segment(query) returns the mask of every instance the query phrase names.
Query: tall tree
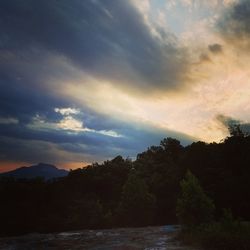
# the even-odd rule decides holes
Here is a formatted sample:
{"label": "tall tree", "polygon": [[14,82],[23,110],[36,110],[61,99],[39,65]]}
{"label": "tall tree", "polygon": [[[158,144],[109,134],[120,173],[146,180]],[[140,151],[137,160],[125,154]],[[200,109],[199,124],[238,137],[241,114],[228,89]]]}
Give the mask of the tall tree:
{"label": "tall tree", "polygon": [[201,224],[210,222],[213,218],[213,214],[215,207],[212,200],[206,195],[201,186],[197,178],[188,170],[185,177],[181,182],[181,195],[177,202],[177,216],[180,222],[185,225],[190,226],[200,225]]}
{"label": "tall tree", "polygon": [[121,202],[119,208],[119,213],[124,221],[126,221],[126,224],[130,226],[147,225],[153,222],[155,206],[155,196],[148,192],[148,188],[144,180],[139,177],[134,173],[131,173],[129,176],[127,181],[123,187]]}

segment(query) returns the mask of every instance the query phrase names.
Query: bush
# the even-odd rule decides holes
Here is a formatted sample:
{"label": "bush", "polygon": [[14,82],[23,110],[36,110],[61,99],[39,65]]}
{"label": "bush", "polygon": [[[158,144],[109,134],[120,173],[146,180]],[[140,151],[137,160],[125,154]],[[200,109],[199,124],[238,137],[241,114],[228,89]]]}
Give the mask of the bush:
{"label": "bush", "polygon": [[225,210],[223,218],[218,222],[214,222],[207,224],[202,225],[184,230],[183,230],[179,236],[181,240],[187,244],[197,245],[205,249],[217,250],[237,250],[235,249],[244,250],[250,250],[250,224],[248,223],[239,221],[234,219],[230,211],[231,210]]}

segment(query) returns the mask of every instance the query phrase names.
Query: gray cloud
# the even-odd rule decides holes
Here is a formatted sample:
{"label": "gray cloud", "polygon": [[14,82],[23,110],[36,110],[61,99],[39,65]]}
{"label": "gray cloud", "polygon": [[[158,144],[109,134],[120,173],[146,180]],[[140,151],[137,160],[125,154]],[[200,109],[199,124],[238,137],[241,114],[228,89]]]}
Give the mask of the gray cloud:
{"label": "gray cloud", "polygon": [[223,49],[222,45],[215,43],[216,44],[212,44],[208,46],[209,51],[215,54],[217,54],[222,53]]}
{"label": "gray cloud", "polygon": [[216,116],[216,119],[220,122],[225,126],[227,127],[241,124],[241,121],[228,116],[222,115],[224,114],[220,114]]}
{"label": "gray cloud", "polygon": [[[64,56],[81,69],[88,72],[96,77],[104,78],[114,81],[119,85],[125,87],[130,84],[130,86],[139,89],[143,86],[145,92],[145,87],[149,90],[157,90],[157,88],[174,88],[178,87],[188,70],[187,60],[184,51],[174,42],[172,34],[164,34],[165,43],[164,43],[152,35],[147,25],[143,22],[143,18],[135,8],[129,1],[115,0],[84,0],[86,1],[74,0],[70,1],[66,0],[47,0],[35,2],[31,0],[22,1],[16,0],[2,0],[0,11],[0,27],[1,31],[0,40],[0,47],[1,51],[9,51],[21,54],[26,53],[34,53],[34,51],[44,50],[50,53]],[[125,81],[126,85],[122,85]]]}
{"label": "gray cloud", "polygon": [[200,55],[199,62],[199,63],[210,62],[211,62],[211,60],[209,56],[207,54],[203,53]]}
{"label": "gray cloud", "polygon": [[159,129],[152,126],[140,124],[124,124],[119,126],[120,122],[113,121],[113,127],[119,127],[113,130],[121,134],[124,136],[120,138],[113,137],[92,132],[68,133],[64,131],[52,129],[49,129],[45,131],[33,130],[19,124],[0,124],[0,149],[1,153],[0,160],[5,161],[10,159],[14,161],[24,161],[34,163],[44,161],[54,163],[63,162],[78,161],[87,162],[102,161],[108,158],[112,158],[119,154],[125,157],[135,157],[138,153],[144,151],[149,145],[158,145],[161,140],[165,137],[173,137],[181,140],[182,144],[185,145],[189,144],[194,140],[187,135],[167,130]]}
{"label": "gray cloud", "polygon": [[249,27],[250,19],[250,2],[247,0],[240,0],[240,1],[234,4],[227,9],[217,23],[217,26],[221,35],[230,43],[239,45],[243,47],[249,47],[250,45],[250,25]]}
{"label": "gray cloud", "polygon": [[250,123],[247,123],[237,119],[227,116],[223,115],[224,114],[220,114],[216,116],[216,118],[225,128],[229,129],[230,127],[234,127],[235,125],[239,125],[242,131],[246,133],[250,133]]}

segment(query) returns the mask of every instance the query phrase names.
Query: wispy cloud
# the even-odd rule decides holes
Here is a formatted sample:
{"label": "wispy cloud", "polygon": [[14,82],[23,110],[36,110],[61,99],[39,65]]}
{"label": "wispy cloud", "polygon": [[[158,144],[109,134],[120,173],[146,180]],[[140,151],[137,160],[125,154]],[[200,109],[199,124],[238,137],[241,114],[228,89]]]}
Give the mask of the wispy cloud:
{"label": "wispy cloud", "polygon": [[18,119],[9,117],[5,118],[7,117],[0,117],[0,124],[18,124],[19,123]]}

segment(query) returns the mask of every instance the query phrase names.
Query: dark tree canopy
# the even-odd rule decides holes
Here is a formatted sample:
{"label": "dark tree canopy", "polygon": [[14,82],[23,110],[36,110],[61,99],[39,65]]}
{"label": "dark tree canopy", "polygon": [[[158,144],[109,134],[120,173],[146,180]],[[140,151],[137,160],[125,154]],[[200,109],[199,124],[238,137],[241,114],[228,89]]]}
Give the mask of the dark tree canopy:
{"label": "dark tree canopy", "polygon": [[185,174],[185,178],[181,182],[181,193],[179,198],[177,201],[177,216],[180,222],[185,225],[189,226],[198,225],[211,222],[213,218],[213,214],[215,209],[213,202],[205,193],[200,184],[197,178],[189,171]]}
{"label": "dark tree canopy", "polygon": [[[176,207],[178,203],[178,216],[193,221],[200,224],[212,208],[211,202],[207,197],[211,197],[216,208],[215,213],[215,218],[219,217],[225,209],[230,209],[235,217],[240,217],[245,220],[250,220],[250,136],[237,129],[221,143],[213,143],[195,142],[188,146],[183,147],[178,140],[171,138],[163,139],[159,146],[152,146],[138,155],[135,161],[118,156],[101,164],[95,163],[87,167],[70,171],[67,177],[46,181],[39,179],[28,180],[22,179],[0,178],[0,195],[1,199],[0,214],[1,225],[0,230],[0,235],[9,235],[33,232],[47,232],[67,230],[74,230],[88,228],[103,228],[127,226],[158,225],[177,223]],[[188,174],[180,187],[180,183],[189,168],[194,176]],[[197,217],[188,218],[196,214],[196,208],[201,213]],[[190,192],[194,194],[190,199],[184,199]],[[190,201],[195,207],[186,206]],[[206,204],[206,208],[202,209],[201,204]],[[192,210],[184,216],[188,209]],[[181,201],[177,202],[179,196]]]}

